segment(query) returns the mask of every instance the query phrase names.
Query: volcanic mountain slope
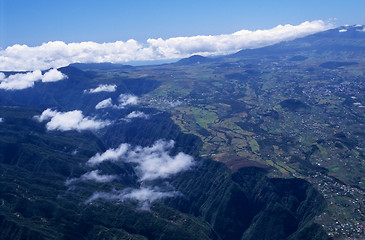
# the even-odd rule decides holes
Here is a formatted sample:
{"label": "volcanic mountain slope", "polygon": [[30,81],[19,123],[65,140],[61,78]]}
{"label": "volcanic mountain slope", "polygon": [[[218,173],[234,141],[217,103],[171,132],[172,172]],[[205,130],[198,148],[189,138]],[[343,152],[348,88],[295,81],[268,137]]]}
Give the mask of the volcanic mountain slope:
{"label": "volcanic mountain slope", "polygon": [[[125,163],[106,163],[100,166],[99,171],[120,177],[114,181],[100,184],[91,180],[77,182],[71,186],[66,183],[90,170],[85,163],[97,152],[105,150],[105,144],[90,132],[64,132],[46,131],[43,124],[36,122],[33,117],[38,111],[21,107],[1,107],[0,112],[5,120],[1,127],[2,138],[0,144],[1,150],[1,235],[3,239],[109,239],[113,237],[139,239],[151,238],[172,239],[240,239],[243,233],[246,239],[282,239],[308,230],[320,233],[321,239],[326,236],[311,220],[313,216],[322,211],[325,201],[306,181],[297,180],[272,179],[265,177],[267,171],[256,168],[247,168],[232,175],[224,165],[197,158],[197,165],[193,170],[180,174],[170,182],[179,194],[166,202],[159,201],[153,202],[149,211],[139,209],[138,201],[105,200],[87,201],[94,192],[112,192],[116,189],[138,188],[140,183],[132,165]],[[149,144],[162,137],[176,136],[178,145],[182,146],[181,141],[190,142],[192,146],[199,146],[200,139],[179,134],[178,128],[165,116],[159,116],[159,121],[162,126],[171,125],[162,132],[151,137],[148,132],[128,141],[132,143]],[[137,124],[138,132],[145,128],[156,126],[155,122]],[[117,134],[123,135],[131,129],[121,125]],[[194,153],[195,149],[186,148],[187,152]],[[268,225],[266,219],[276,219]],[[272,218],[272,214],[278,213],[278,217]],[[276,228],[274,236],[269,232]]]}
{"label": "volcanic mountain slope", "polygon": [[292,54],[297,55],[302,53],[305,55],[301,57],[294,56],[288,60],[292,61],[304,61],[307,57],[316,56],[314,55],[325,57],[317,60],[323,60],[327,57],[332,59],[337,58],[337,60],[350,60],[353,58],[363,59],[365,51],[364,34],[365,36],[364,26],[360,25],[356,26],[345,26],[338,28],[332,29],[302,38],[291,41],[286,41],[270,46],[258,49],[244,50],[232,55],[244,58],[255,56],[271,55],[279,57],[282,56],[287,56]]}
{"label": "volcanic mountain slope", "polygon": [[[245,50],[233,55],[214,58],[196,56],[171,64],[135,67],[109,64],[78,64],[58,69],[68,78],[54,83],[35,82],[35,87],[12,91],[0,90],[1,171],[0,208],[0,236],[5,239],[265,239],[329,239],[328,234],[339,239],[345,236],[363,237],[359,228],[363,224],[364,122],[364,36],[363,25],[335,29],[303,38],[256,50]],[[325,233],[320,224],[327,228]]]}

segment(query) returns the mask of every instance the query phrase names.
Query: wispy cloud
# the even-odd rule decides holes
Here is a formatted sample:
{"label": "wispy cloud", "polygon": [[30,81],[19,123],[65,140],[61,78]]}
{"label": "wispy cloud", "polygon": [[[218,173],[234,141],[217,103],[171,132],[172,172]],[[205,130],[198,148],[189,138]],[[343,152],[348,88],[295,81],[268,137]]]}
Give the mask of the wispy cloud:
{"label": "wispy cloud", "polygon": [[294,26],[289,24],[285,25],[280,25],[271,29],[251,31],[247,30],[241,30],[231,34],[187,37],[177,37],[166,39],[148,39],[146,43],[140,43],[132,39],[125,42],[121,41],[100,44],[92,42],[71,43],[67,44],[61,41],[57,41],[45,43],[40,46],[32,47],[25,45],[17,45],[11,46],[0,52],[0,70],[20,71],[41,69],[56,68],[74,63],[107,62],[120,63],[132,61],[138,61],[168,59],[172,59],[186,57],[195,54],[200,54],[205,56],[212,55],[221,55],[235,52],[242,49],[255,48],[271,45],[285,40],[289,40],[326,30],[333,26],[320,20],[307,22]]}
{"label": "wispy cloud", "polygon": [[84,117],[81,111],[77,110],[66,112],[59,112],[51,109],[47,109],[39,116],[35,116],[35,119],[41,122],[46,121],[50,121],[46,125],[47,130],[53,130],[66,131],[75,130],[79,131],[86,130],[96,130],[104,127],[112,123],[109,121],[97,120],[94,118],[88,117]]}
{"label": "wispy cloud", "polygon": [[125,118],[119,119],[122,120],[123,120],[127,122],[131,122],[131,120],[136,118],[149,119],[150,115],[143,113],[145,112],[137,111],[132,111],[132,112],[128,114]]}
{"label": "wispy cloud", "polygon": [[113,148],[109,149],[103,153],[98,153],[88,160],[87,164],[90,166],[94,166],[99,164],[105,161],[109,161],[113,162],[121,160],[121,159],[126,157],[128,154],[128,152],[131,147],[130,145],[126,143],[121,143],[118,148],[114,149]]}
{"label": "wispy cloud", "polygon": [[118,99],[119,104],[113,104],[112,99],[110,98],[103,100],[96,105],[95,108],[96,109],[111,108],[122,109],[129,105],[134,105],[138,104],[138,97],[134,95],[130,94],[120,94],[119,98]]}
{"label": "wispy cloud", "polygon": [[95,107],[95,109],[99,109],[110,108],[117,107],[117,105],[115,105],[112,103],[112,99],[110,98],[103,100],[98,103]]}
{"label": "wispy cloud", "polygon": [[132,111],[132,112],[128,114],[125,118],[127,119],[140,118],[148,119],[149,117],[149,115],[144,113],[140,111]]}
{"label": "wispy cloud", "polygon": [[157,187],[152,188],[150,187],[141,188],[137,189],[130,188],[119,191],[114,190],[113,192],[97,192],[92,195],[85,203],[87,204],[96,200],[100,199],[110,201],[118,201],[123,202],[127,200],[135,200],[142,203],[141,208],[145,210],[149,209],[151,203],[157,200],[165,198],[178,196],[182,194],[175,191],[163,191]]}
{"label": "wispy cloud", "polygon": [[108,92],[115,92],[117,87],[116,85],[110,85],[104,84],[100,84],[99,86],[93,89],[84,90],[84,93],[91,93]]}
{"label": "wispy cloud", "polygon": [[94,166],[106,161],[121,161],[135,163],[137,164],[136,171],[141,181],[158,179],[159,178],[167,178],[180,172],[190,169],[194,163],[193,157],[182,152],[180,152],[175,156],[171,156],[170,152],[174,145],[174,141],[157,140],[152,146],[146,147],[136,146],[138,147],[133,148],[128,144],[124,143],[115,149],[109,149],[103,153],[98,153],[88,160],[87,164],[90,166]]}
{"label": "wispy cloud", "polygon": [[28,88],[33,87],[35,82],[39,81],[46,82],[54,82],[62,80],[67,78],[67,76],[56,69],[52,69],[43,74],[40,70],[32,71],[34,72],[20,73],[14,74],[7,77],[6,77],[4,73],[0,73],[0,89],[9,90],[20,90]]}
{"label": "wispy cloud", "polygon": [[134,105],[138,104],[138,97],[134,95],[128,94],[120,94],[119,99],[119,107],[124,107],[128,105]]}
{"label": "wispy cloud", "polygon": [[[148,210],[151,203],[159,199],[170,197],[180,196],[181,194],[175,191],[172,186],[167,184],[163,189],[156,186],[145,187],[149,184],[155,184],[149,180],[164,179],[183,171],[190,169],[194,164],[194,160],[192,156],[185,154],[181,152],[174,156],[170,156],[170,152],[174,145],[174,141],[157,140],[152,146],[144,147],[139,146],[132,148],[130,144],[124,143],[117,148],[108,150],[102,153],[98,153],[88,160],[86,164],[90,167],[94,167],[105,161],[110,161],[114,162],[121,161],[134,163],[134,168],[141,184],[141,188],[129,188],[118,191],[114,190],[111,192],[95,192],[85,203],[89,203],[99,199],[111,201],[119,201],[134,200],[140,203],[142,209]],[[69,185],[77,181],[88,180],[103,182],[115,180],[116,176],[112,175],[100,175],[99,170],[94,170],[83,175],[79,178],[69,179],[65,185]]]}
{"label": "wispy cloud", "polygon": [[95,181],[93,182],[103,183],[110,182],[118,178],[118,176],[116,175],[103,175],[100,170],[94,170],[84,174],[78,178],[72,178],[67,180],[65,184],[66,184],[66,186],[74,183],[80,181]]}

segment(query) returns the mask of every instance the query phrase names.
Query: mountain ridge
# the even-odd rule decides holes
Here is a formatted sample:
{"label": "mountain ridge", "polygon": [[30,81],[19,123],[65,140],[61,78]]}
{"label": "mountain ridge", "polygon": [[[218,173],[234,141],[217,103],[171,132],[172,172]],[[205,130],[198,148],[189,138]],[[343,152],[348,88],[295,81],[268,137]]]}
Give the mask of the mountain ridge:
{"label": "mountain ridge", "polygon": [[[363,76],[365,32],[359,31],[364,26],[353,26],[334,29],[299,39],[259,49],[245,50],[231,55],[212,58],[193,56],[173,64],[134,67],[109,64],[79,64],[57,69],[69,78],[52,83],[36,82],[32,88],[9,91],[0,89],[0,166],[0,223],[0,237],[15,239],[108,239],[112,238],[157,239],[330,239],[352,234],[361,237],[358,228],[362,223],[362,208],[364,143],[361,125],[364,118]],[[148,180],[142,178],[146,166],[160,166],[140,160],[160,159],[177,162],[187,156],[195,163],[183,171],[173,172],[168,177]],[[79,117],[77,124],[103,122],[103,127],[91,130],[70,127],[74,116]],[[68,128],[48,128],[50,123],[69,123]],[[103,162],[94,166],[86,163],[93,157]],[[336,222],[344,222],[342,233]],[[104,159],[110,153],[121,155]],[[141,193],[151,194],[142,199]]]}

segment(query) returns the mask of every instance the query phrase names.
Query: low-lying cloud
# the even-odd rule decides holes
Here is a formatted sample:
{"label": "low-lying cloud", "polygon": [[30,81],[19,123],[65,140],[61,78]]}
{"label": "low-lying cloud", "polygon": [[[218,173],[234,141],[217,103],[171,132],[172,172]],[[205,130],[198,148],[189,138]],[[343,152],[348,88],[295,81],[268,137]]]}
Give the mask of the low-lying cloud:
{"label": "low-lying cloud", "polygon": [[130,94],[120,94],[119,98],[118,99],[119,104],[113,104],[113,102],[111,98],[110,98],[103,100],[96,105],[95,108],[96,109],[98,110],[99,109],[109,108],[122,109],[129,105],[134,105],[138,104],[138,97],[134,95]]}
{"label": "low-lying cloud", "polygon": [[176,156],[171,156],[170,152],[174,145],[174,141],[170,140],[171,141],[157,140],[152,146],[146,147],[136,146],[138,147],[133,148],[128,144],[124,143],[115,149],[109,149],[103,153],[98,153],[88,160],[87,165],[91,166],[95,166],[105,161],[113,161],[111,162],[122,161],[138,164],[135,168],[140,181],[159,179],[163,178],[167,178],[178,173],[189,169],[194,165],[194,161],[193,157],[180,151]]}
{"label": "low-lying cloud", "polygon": [[99,86],[93,89],[84,90],[84,93],[91,93],[108,92],[115,92],[117,87],[116,85],[110,85],[104,84],[100,84]]}
{"label": "low-lying cloud", "polygon": [[100,44],[92,42],[71,43],[67,44],[61,41],[57,41],[44,43],[40,46],[32,47],[25,45],[17,45],[10,46],[0,52],[0,70],[7,71],[31,71],[41,69],[57,68],[68,65],[72,63],[99,63],[103,62],[122,63],[133,61],[160,60],[167,59],[174,59],[186,57],[196,54],[207,56],[229,54],[244,49],[256,48],[271,45],[282,41],[294,39],[329,29],[333,26],[320,20],[315,21],[307,22],[294,26],[289,24],[285,25],[280,25],[271,29],[251,31],[247,30],[241,30],[231,34],[213,35],[205,36],[201,35],[189,37],[177,37],[166,39],[148,39],[146,43],[140,43],[132,39],[125,42],[121,41]]}
{"label": "low-lying cloud", "polygon": [[[129,200],[137,201],[140,205],[141,209],[149,210],[150,204],[157,200],[170,197],[182,196],[180,192],[175,191],[173,187],[166,182],[163,188],[156,186],[147,186],[153,184],[157,183],[150,180],[165,179],[182,171],[190,169],[194,164],[194,160],[192,156],[185,154],[181,152],[174,156],[170,156],[170,152],[174,145],[174,141],[157,140],[152,146],[145,147],[137,146],[132,148],[130,144],[124,143],[117,148],[108,150],[102,153],[98,153],[89,159],[86,165],[90,167],[96,167],[101,163],[107,161],[116,162],[120,161],[132,163],[141,184],[140,188],[128,188],[121,190],[113,190],[110,192],[96,192],[84,203],[88,204],[99,199],[110,201],[118,201],[123,202]],[[101,183],[113,181],[119,177],[116,175],[102,175],[99,170],[94,170],[84,174],[78,178],[73,178],[66,181],[66,186],[81,181],[92,181]]]}
{"label": "low-lying cloud", "polygon": [[41,82],[54,82],[68,78],[67,77],[67,76],[61,72],[56,69],[52,69],[46,72],[45,72],[41,80],[43,81]]}
{"label": "low-lying cloud", "polygon": [[119,107],[124,107],[128,105],[134,105],[138,104],[138,97],[134,95],[130,94],[120,94],[118,101],[119,99]]}
{"label": "low-lying cloud", "polygon": [[110,98],[103,100],[98,103],[95,107],[95,109],[96,109],[99,110],[97,109],[112,108],[117,108],[117,105],[115,105],[112,103],[112,99]]}
{"label": "low-lying cloud", "polygon": [[145,119],[149,119],[150,115],[143,113],[145,112],[137,111],[133,111],[130,113],[126,116],[127,117],[120,119],[126,122],[131,122],[132,119],[140,118]]}
{"label": "low-lying cloud", "polygon": [[97,130],[102,128],[111,124],[111,122],[109,121],[97,120],[94,118],[89,117],[85,117],[82,113],[82,111],[77,110],[65,112],[60,112],[49,109],[45,109],[40,116],[35,116],[35,119],[39,121],[39,122],[48,121],[46,125],[47,130],[52,130],[67,131],[74,130],[78,131],[87,130]]}
{"label": "low-lying cloud", "polygon": [[157,200],[165,198],[178,196],[182,194],[175,191],[163,191],[157,187],[143,187],[138,189],[128,188],[121,191],[105,192],[97,192],[92,195],[85,203],[89,203],[99,199],[110,201],[118,201],[123,202],[127,200],[135,200],[143,204],[142,205],[141,208],[145,210],[149,209],[151,203]]}
{"label": "low-lying cloud", "polygon": [[127,119],[140,118],[148,119],[149,117],[149,115],[144,113],[140,111],[132,111],[132,112],[128,114],[125,118]]}
{"label": "low-lying cloud", "polygon": [[32,87],[34,86],[35,82],[39,81],[44,82],[54,82],[62,80],[67,78],[67,76],[56,69],[50,69],[50,70],[44,73],[43,75],[40,70],[32,71],[34,72],[20,73],[14,74],[7,77],[6,78],[5,74],[0,72],[0,89],[9,90],[20,90]]}
{"label": "low-lying cloud", "polygon": [[76,178],[68,179],[65,184],[67,185],[65,186],[72,184],[76,182],[83,181],[93,181],[99,183],[103,183],[110,182],[118,178],[118,176],[116,175],[103,175],[100,170],[94,170],[84,174],[78,178]]}

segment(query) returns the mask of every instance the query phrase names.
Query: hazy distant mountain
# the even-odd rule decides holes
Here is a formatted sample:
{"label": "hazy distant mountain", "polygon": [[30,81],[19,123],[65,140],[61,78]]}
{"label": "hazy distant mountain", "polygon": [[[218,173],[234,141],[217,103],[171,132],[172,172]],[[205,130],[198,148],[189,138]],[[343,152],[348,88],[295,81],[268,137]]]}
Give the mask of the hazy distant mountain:
{"label": "hazy distant mountain", "polygon": [[213,59],[205,57],[198,55],[194,55],[188,58],[185,58],[180,60],[176,63],[174,63],[180,65],[195,64],[206,63],[214,61]]}
{"label": "hazy distant mountain", "polygon": [[296,39],[292,41],[286,41],[270,46],[257,49],[242,50],[237,53],[232,55],[234,57],[251,57],[261,55],[274,55],[297,54],[302,52],[321,55],[331,53],[339,56],[342,52],[346,52],[350,56],[363,56],[365,49],[365,44],[364,40],[365,36],[364,26],[357,26],[341,27],[325,31],[302,38]]}
{"label": "hazy distant mountain", "polygon": [[118,68],[122,69],[123,68],[133,68],[132,66],[128,65],[119,64],[109,63],[72,63],[74,64],[70,64],[70,66],[83,70],[91,69],[106,70],[114,69]]}

